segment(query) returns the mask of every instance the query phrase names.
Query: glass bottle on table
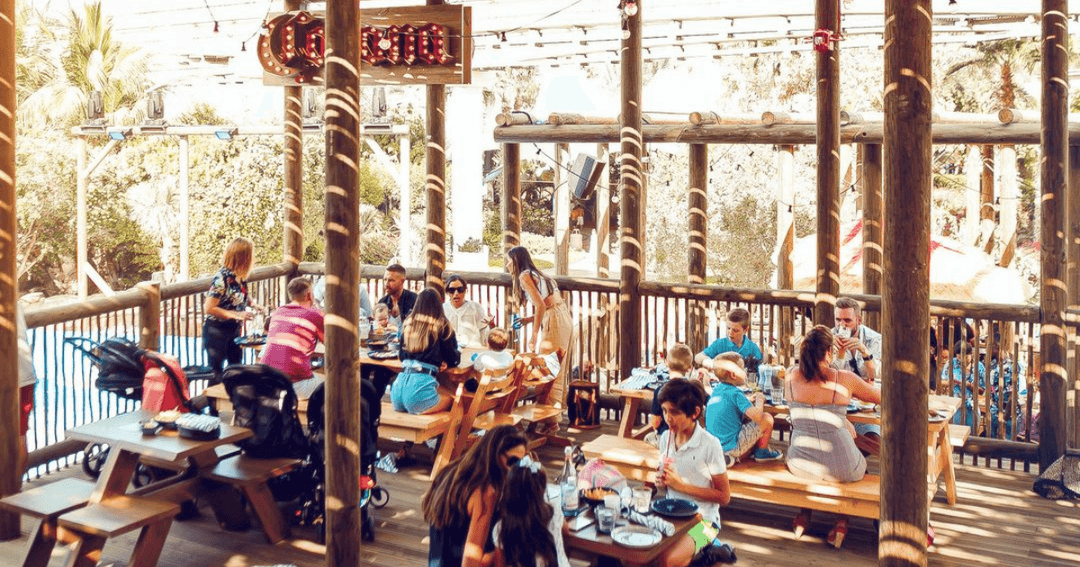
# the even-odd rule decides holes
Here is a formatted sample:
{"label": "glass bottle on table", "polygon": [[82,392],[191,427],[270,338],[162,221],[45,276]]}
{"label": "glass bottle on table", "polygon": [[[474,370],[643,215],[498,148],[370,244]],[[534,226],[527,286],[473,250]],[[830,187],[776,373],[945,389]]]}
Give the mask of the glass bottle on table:
{"label": "glass bottle on table", "polygon": [[564,464],[562,472],[558,479],[561,495],[561,504],[564,517],[574,517],[579,513],[580,503],[577,487],[577,477],[576,470],[572,462],[572,448],[568,446],[564,450]]}

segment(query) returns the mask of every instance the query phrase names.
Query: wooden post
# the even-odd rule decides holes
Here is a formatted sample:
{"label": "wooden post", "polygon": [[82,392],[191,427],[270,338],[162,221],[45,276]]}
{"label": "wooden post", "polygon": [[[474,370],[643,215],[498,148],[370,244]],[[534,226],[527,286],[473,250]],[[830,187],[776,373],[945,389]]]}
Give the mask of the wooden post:
{"label": "wooden post", "polygon": [[[708,178],[708,146],[704,144],[692,144],[689,148],[689,242],[687,283],[704,284],[707,276],[707,226],[708,202],[707,198]],[[705,347],[706,331],[705,327],[706,323],[704,307],[700,301],[691,301],[687,318],[689,345],[692,351],[696,353],[702,351]]]}
{"label": "wooden post", "polygon": [[179,258],[179,268],[178,281],[188,281],[190,277],[190,194],[189,174],[190,170],[189,145],[189,136],[180,136],[179,141],[179,164],[180,168],[179,183],[180,187],[179,220],[180,247]]}
{"label": "wooden post", "polygon": [[1040,317],[1041,329],[1040,396],[1041,406],[1039,456],[1041,469],[1045,469],[1064,453],[1066,446],[1066,430],[1065,393],[1068,382],[1066,363],[1066,344],[1063,322],[1067,300],[1066,279],[1066,205],[1068,145],[1068,47],[1067,0],[1042,0],[1042,85],[1041,108],[1042,130],[1040,180],[1041,192],[1041,262]]}
{"label": "wooden post", "polygon": [[980,184],[982,175],[982,165],[980,147],[973,145],[968,147],[967,155],[964,164],[966,189],[965,194],[966,212],[962,236],[962,240],[965,244],[976,245],[980,235],[980,216],[981,194]]}
{"label": "wooden post", "polygon": [[[304,244],[303,239],[303,156],[302,126],[303,86],[286,86],[284,90],[285,99],[284,106],[284,214],[283,261],[293,265],[293,274],[303,259]],[[300,2],[297,0],[285,0],[285,11],[300,10]]]}
{"label": "wooden post", "polygon": [[642,23],[643,1],[639,0],[637,13],[623,18],[626,33],[621,43],[620,70],[621,79],[620,172],[621,185],[620,212],[621,252],[619,322],[619,372],[622,379],[629,377],[631,370],[641,364],[641,315],[639,285],[643,277],[644,246],[640,210],[643,205],[643,180],[645,173],[642,164],[643,142],[642,125]]}
{"label": "wooden post", "polygon": [[576,182],[569,170],[569,144],[556,144],[555,149],[553,211],[555,246],[555,270],[557,275],[567,275],[569,263],[570,209],[570,184]]}
{"label": "wooden post", "polygon": [[928,439],[929,306],[929,257],[932,181],[931,0],[887,0],[885,4],[885,150],[891,158],[885,162],[884,286],[882,303],[883,339],[883,411],[881,503],[878,556],[881,567],[925,566],[929,504],[927,497]]}
{"label": "wooden post", "polygon": [[1014,145],[1001,145],[997,167],[999,183],[999,196],[997,207],[999,220],[998,224],[999,228],[998,235],[1002,245],[1001,254],[997,265],[1008,268],[1015,254],[1018,202],[1020,196],[1019,192],[1016,159],[1017,153]]}
{"label": "wooden post", "polygon": [[358,245],[359,178],[356,163],[360,142],[359,72],[361,68],[359,38],[360,12],[358,2],[328,2],[326,8],[326,106],[325,119],[326,153],[325,231],[326,237],[327,309],[325,343],[326,347],[326,520],[326,567],[354,567],[360,564],[360,543],[359,474],[360,404],[357,354],[358,350],[359,266],[355,251]]}
{"label": "wooden post", "polygon": [[[1069,191],[1067,191],[1066,205],[1068,210],[1067,225],[1067,283],[1068,303],[1071,308],[1080,305],[1080,198],[1068,193],[1080,189],[1080,146],[1069,146]],[[1071,435],[1069,447],[1080,447],[1080,402],[1077,398],[1077,389],[1075,385],[1067,395],[1067,410],[1072,417],[1072,425],[1068,430]],[[1074,378],[1080,375],[1080,335],[1073,326],[1066,328],[1069,347],[1067,351],[1068,360],[1067,373]]]}
{"label": "wooden post", "polygon": [[[596,187],[596,245],[595,250],[597,270],[596,277],[605,278],[610,277],[609,266],[611,202],[609,166],[610,154],[607,144],[601,143],[597,145],[597,167],[603,168]],[[606,296],[602,296],[602,301],[606,302]]]}
{"label": "wooden post", "polygon": [[[816,53],[817,99],[817,261],[815,309],[814,322],[831,326],[834,319],[834,304],[839,292],[839,199],[840,167],[839,148],[840,144],[839,103],[839,43],[833,42],[830,50]],[[815,29],[826,29],[839,36],[839,3],[835,0],[815,0]]]}
{"label": "wooden post", "polygon": [[77,239],[76,262],[78,298],[84,301],[88,295],[88,278],[86,270],[88,263],[88,229],[87,210],[88,176],[86,172],[87,164],[87,146],[85,137],[79,135],[76,146],[77,170],[76,221]]}
{"label": "wooden post", "polygon": [[140,336],[139,347],[145,350],[158,351],[160,344],[161,296],[161,282],[145,281],[137,284],[136,288],[144,293],[144,304],[139,308],[140,330]]}
{"label": "wooden post", "polygon": [[[435,288],[443,296],[443,274],[446,263],[446,128],[445,122],[446,98],[446,89],[444,85],[426,85],[426,123],[427,135],[426,160],[426,178],[425,187],[427,199],[426,215],[425,250],[426,286]],[[443,0],[427,0],[426,4],[432,6],[445,4]]]}
{"label": "wooden post", "polygon": [[522,213],[520,163],[520,145],[515,143],[502,144],[503,156],[503,171],[502,228],[503,252],[507,252],[514,247],[520,245],[521,239]]}
{"label": "wooden post", "polygon": [[981,148],[982,154],[982,172],[980,190],[980,232],[981,246],[988,252],[993,248],[993,230],[995,225],[994,194],[994,146],[984,144]]}
{"label": "wooden post", "polygon": [[398,136],[399,148],[399,160],[398,183],[400,194],[398,229],[399,227],[399,263],[406,265],[412,265],[413,259],[411,249],[412,238],[411,215],[411,191],[410,180],[411,158],[411,145],[410,136],[407,132]]}
{"label": "wooden post", "polygon": [[[882,147],[876,144],[865,144],[860,146],[861,154],[859,178],[862,184],[863,206],[863,252],[862,256],[863,270],[863,293],[869,295],[881,295],[883,278],[882,257]],[[876,312],[864,313],[864,323],[872,329],[880,329],[880,313]]]}
{"label": "wooden post", "polygon": [[[777,218],[777,289],[790,289],[794,287],[793,265],[791,257],[794,245],[795,231],[793,206],[795,197],[794,178],[794,155],[795,147],[791,145],[780,145],[777,152],[778,181]],[[794,310],[790,307],[780,307],[780,316],[778,358],[776,362],[789,366],[793,361],[792,339],[795,331],[794,322]]]}
{"label": "wooden post", "polygon": [[[0,416],[0,462],[5,463],[0,472],[0,498],[20,492],[22,472],[11,464],[20,462],[18,338],[16,320],[17,299],[16,256],[16,138],[15,115],[16,108],[15,37],[15,0],[0,0],[0,53],[7,53],[0,57]],[[20,514],[0,511],[0,541],[20,537]]]}

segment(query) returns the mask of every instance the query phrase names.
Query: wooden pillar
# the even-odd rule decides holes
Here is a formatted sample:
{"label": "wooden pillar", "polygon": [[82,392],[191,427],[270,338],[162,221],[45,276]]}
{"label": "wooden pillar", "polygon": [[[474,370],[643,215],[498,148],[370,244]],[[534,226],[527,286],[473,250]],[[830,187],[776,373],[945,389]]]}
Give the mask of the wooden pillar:
{"label": "wooden pillar", "polygon": [[[780,145],[777,152],[778,183],[777,194],[777,276],[776,288],[781,289],[790,289],[794,287],[793,265],[791,257],[794,245],[795,231],[793,206],[795,197],[794,178],[795,163],[794,158],[795,145]],[[795,313],[791,307],[781,307],[780,314],[778,358],[775,362],[788,366],[793,363],[793,337],[795,330]]]}
{"label": "wooden pillar", "polygon": [[884,147],[890,158],[885,164],[884,210],[884,285],[882,302],[883,368],[883,428],[881,448],[882,487],[878,555],[881,567],[925,566],[929,504],[927,497],[928,437],[927,409],[929,390],[929,259],[932,177],[931,0],[887,0],[885,4],[885,106]]}
{"label": "wooden pillar", "polygon": [[999,183],[999,198],[997,202],[998,221],[998,234],[1002,247],[998,265],[1002,267],[1008,267],[1015,255],[1018,204],[1020,195],[1018,184],[1018,175],[1016,162],[1017,154],[1015,146],[1010,144],[1001,146],[997,168]]}
{"label": "wooden pillar", "polygon": [[188,281],[190,277],[190,185],[189,181],[190,175],[189,140],[188,136],[179,136],[179,175],[180,195],[179,212],[180,216],[179,229],[180,241],[178,281]]}
{"label": "wooden pillar", "polygon": [[411,215],[411,191],[410,180],[411,158],[411,143],[408,131],[398,136],[399,148],[398,152],[399,158],[398,184],[400,193],[399,214],[398,226],[399,230],[399,263],[406,265],[412,265],[413,258],[411,250],[412,238]]}
{"label": "wooden pillar", "polygon": [[620,153],[620,178],[621,182],[620,221],[621,265],[620,271],[619,372],[622,378],[629,377],[631,370],[641,364],[641,315],[639,285],[643,277],[644,246],[640,210],[643,205],[643,179],[645,174],[642,162],[643,145],[642,124],[642,22],[643,2],[639,0],[637,13],[623,17],[624,36],[621,43],[620,72],[621,80]]}
{"label": "wooden pillar", "polygon": [[[426,125],[427,133],[425,190],[427,199],[426,214],[425,249],[426,286],[435,288],[443,296],[443,274],[446,263],[446,138],[445,116],[446,104],[446,89],[444,85],[426,85]],[[443,0],[427,0],[427,6],[444,4]]]}
{"label": "wooden pillar", "polygon": [[[596,245],[593,250],[596,256],[597,277],[604,278],[610,277],[609,267],[611,203],[609,166],[610,154],[607,143],[597,144],[597,167],[603,168],[596,186]],[[603,301],[606,301],[606,296],[602,295]]]}
{"label": "wooden pillar", "polygon": [[967,155],[964,164],[966,189],[965,194],[966,211],[962,234],[962,240],[965,244],[976,245],[980,235],[980,217],[981,195],[980,185],[982,174],[982,165],[980,147],[973,145],[968,147]]}
{"label": "wooden pillar", "polygon": [[[293,273],[303,259],[304,244],[303,239],[303,158],[302,124],[303,86],[286,86],[285,90],[284,119],[284,216],[283,261],[293,265]],[[286,11],[299,10],[299,1],[289,0],[286,4]]]}
{"label": "wooden pillar", "polygon": [[[883,278],[882,255],[882,224],[883,220],[882,201],[882,147],[876,144],[864,144],[859,146],[861,156],[859,177],[862,185],[863,205],[863,252],[862,256],[863,268],[863,293],[870,295],[881,295]],[[880,313],[876,312],[864,313],[864,323],[872,329],[880,329]]]}
{"label": "wooden pillar", "polygon": [[[704,144],[692,144],[689,148],[689,220],[688,283],[697,284],[705,283],[707,275],[707,225],[708,203],[707,198],[708,176],[708,146]],[[689,345],[692,351],[696,353],[702,351],[706,345],[706,322],[704,306],[700,301],[691,301],[689,307],[690,311],[687,318]]]}
{"label": "wooden pillar", "polygon": [[570,171],[569,144],[560,143],[555,146],[553,212],[555,247],[555,270],[557,275],[567,275],[569,263],[570,209],[570,183],[576,183]]}
{"label": "wooden pillar", "polygon": [[[15,65],[15,0],[0,0],[0,416],[0,462],[5,463],[0,472],[0,497],[12,495],[20,490],[22,472],[11,464],[19,462],[20,433],[19,428],[19,380],[18,341],[16,319],[17,298],[16,259],[16,178],[15,119],[16,104]],[[0,512],[0,541],[20,537],[20,517],[17,513]]]}
{"label": "wooden pillar", "polygon": [[[840,147],[839,98],[839,43],[833,42],[830,50],[816,53],[817,103],[817,264],[814,321],[820,324],[832,325],[834,318],[833,306],[839,293],[839,219]],[[815,0],[815,29],[828,30],[839,36],[839,3],[835,0]]]}
{"label": "wooden pillar", "polygon": [[355,253],[358,243],[359,179],[356,158],[360,147],[359,58],[360,11],[358,2],[328,2],[326,8],[326,110],[325,114],[326,158],[325,226],[327,258],[326,263],[326,401],[326,567],[354,567],[360,564],[360,543],[359,474],[360,404],[358,370],[359,263]]}
{"label": "wooden pillar", "polygon": [[520,145],[516,143],[506,143],[502,145],[503,155],[503,172],[502,231],[503,253],[520,244],[521,240],[522,213],[521,192],[520,157]]}
{"label": "wooden pillar", "polygon": [[994,146],[984,144],[981,148],[982,156],[982,171],[980,189],[980,211],[979,215],[980,223],[980,241],[982,248],[988,252],[993,249],[993,231],[995,224],[994,196],[995,192],[994,185]]}
{"label": "wooden pillar", "polygon": [[[1080,189],[1080,146],[1069,146],[1069,182],[1066,200],[1067,212],[1067,290],[1069,307],[1080,306],[1080,198],[1069,193]],[[1066,391],[1067,411],[1072,417],[1072,426],[1068,429],[1070,437],[1069,447],[1080,447],[1080,402],[1077,398],[1077,389],[1075,385]],[[1066,327],[1069,346],[1067,350],[1068,361],[1067,372],[1074,381],[1080,374],[1080,333],[1077,333],[1074,327]]]}
{"label": "wooden pillar", "polygon": [[76,216],[77,246],[76,255],[77,289],[79,300],[85,300],[88,295],[88,276],[86,270],[88,263],[88,227],[87,210],[88,176],[86,172],[87,166],[87,145],[85,136],[79,136],[76,143],[77,175]]}
{"label": "wooden pillar", "polygon": [[136,287],[145,294],[144,305],[139,308],[140,330],[139,348],[158,352],[160,345],[161,297],[161,282],[146,281],[138,283]]}
{"label": "wooden pillar", "polygon": [[1068,151],[1068,47],[1067,0],[1042,0],[1042,80],[1041,117],[1042,121],[1040,182],[1041,190],[1041,262],[1040,293],[1041,329],[1040,396],[1041,406],[1039,456],[1041,468],[1045,469],[1064,453],[1066,446],[1066,426],[1065,395],[1068,379],[1066,370],[1066,343],[1063,322],[1067,300],[1066,279],[1066,202]]}

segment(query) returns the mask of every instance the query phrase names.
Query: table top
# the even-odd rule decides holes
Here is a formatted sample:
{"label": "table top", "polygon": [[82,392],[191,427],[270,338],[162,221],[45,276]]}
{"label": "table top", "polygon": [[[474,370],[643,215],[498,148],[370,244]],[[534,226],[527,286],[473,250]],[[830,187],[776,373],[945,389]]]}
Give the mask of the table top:
{"label": "table top", "polygon": [[224,422],[221,425],[221,434],[217,439],[207,440],[194,440],[180,437],[176,431],[162,430],[158,435],[148,436],[142,434],[140,423],[153,418],[158,413],[148,410],[138,410],[83,425],[67,430],[66,434],[68,438],[91,443],[102,443],[138,454],[175,462],[212,450],[218,446],[237,442],[253,435],[250,429],[230,425]]}
{"label": "table top", "polygon": [[[474,370],[472,366],[472,355],[487,350],[470,347],[461,349],[461,360],[458,366],[448,368],[438,373],[438,377],[454,383],[463,382],[474,375]],[[358,358],[360,365],[378,365],[399,372],[403,369],[402,362],[399,358],[377,359],[371,358],[366,350],[361,349]]]}
{"label": "table top", "polygon": [[[937,421],[930,422],[930,430],[933,432],[944,428],[959,409],[962,403],[961,398],[939,395],[929,395],[928,410],[935,410],[944,418]],[[880,406],[876,406],[872,409],[863,411],[848,413],[848,420],[855,423],[881,424],[881,413]],[[766,404],[765,411],[772,414],[779,414],[788,413],[789,409],[786,405],[774,405]]]}
{"label": "table top", "polygon": [[610,387],[609,390],[611,393],[626,397],[645,399],[651,399],[654,395],[654,391],[646,388],[642,389],[636,388],[621,388],[622,382],[621,382]]}
{"label": "table top", "polygon": [[[611,539],[610,535],[598,532],[596,521],[579,531],[571,531],[564,536],[564,544],[567,549],[575,549],[601,555],[620,559],[624,564],[639,565],[655,565],[659,556],[683,535],[700,522],[700,517],[696,515],[688,518],[665,518],[675,526],[675,534],[664,538],[653,547],[644,549],[631,548],[617,544]],[[591,514],[591,510],[583,513]],[[552,505],[558,505],[557,501]]]}

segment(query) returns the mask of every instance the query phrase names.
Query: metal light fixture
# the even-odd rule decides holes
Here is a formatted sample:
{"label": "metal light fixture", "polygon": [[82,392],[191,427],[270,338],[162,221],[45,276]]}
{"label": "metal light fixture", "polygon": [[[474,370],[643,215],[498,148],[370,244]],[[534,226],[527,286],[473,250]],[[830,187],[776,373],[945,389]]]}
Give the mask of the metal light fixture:
{"label": "metal light fixture", "polygon": [[106,132],[111,140],[122,141],[132,136],[132,128],[128,127],[111,127],[106,129]]}
{"label": "metal light fixture", "polygon": [[215,136],[220,140],[230,140],[239,133],[237,128],[229,128],[225,129],[219,129],[215,131]]}
{"label": "metal light fixture", "polygon": [[100,120],[104,118],[104,110],[102,93],[99,91],[91,91],[88,96],[87,109],[87,120],[90,121]]}

